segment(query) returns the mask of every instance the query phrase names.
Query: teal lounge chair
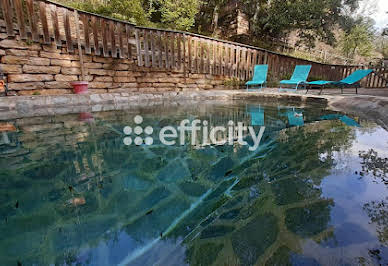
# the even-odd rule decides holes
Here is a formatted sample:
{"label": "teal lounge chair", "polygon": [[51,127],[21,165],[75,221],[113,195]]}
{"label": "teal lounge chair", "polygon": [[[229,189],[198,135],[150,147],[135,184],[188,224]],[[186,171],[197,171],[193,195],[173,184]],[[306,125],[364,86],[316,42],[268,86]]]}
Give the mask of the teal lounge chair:
{"label": "teal lounge chair", "polygon": [[296,91],[300,85],[302,85],[306,84],[307,79],[311,70],[312,65],[297,65],[295,68],[294,72],[290,80],[284,80],[280,81],[280,86],[279,91],[286,90],[281,87],[281,85],[290,85],[295,86],[295,89],[292,89]]}
{"label": "teal lounge chair", "polygon": [[264,84],[267,82],[268,66],[269,65],[255,65],[254,71],[254,75],[252,79],[245,84],[247,87],[247,91],[249,88],[249,86],[259,86],[260,84],[260,89],[262,89]]}
{"label": "teal lounge chair", "polygon": [[288,110],[287,113],[287,115],[290,127],[291,126],[303,126],[304,124],[303,113],[300,111],[296,111],[294,107],[292,110]]}
{"label": "teal lounge chair", "polygon": [[249,111],[248,111],[251,117],[251,125],[254,126],[264,126],[264,109],[259,106],[260,107],[255,107],[249,108]]}
{"label": "teal lounge chair", "polygon": [[353,119],[345,115],[337,114],[328,114],[330,115],[321,116],[320,119],[325,120],[340,120],[340,121],[348,126],[353,127],[360,127],[362,126]]}
{"label": "teal lounge chair", "polygon": [[320,89],[319,95],[320,94],[321,94],[323,89],[327,86],[336,86],[341,88],[341,94],[343,93],[343,89],[346,87],[354,87],[356,90],[356,94],[358,94],[358,90],[361,86],[360,81],[371,73],[373,72],[373,70],[367,69],[365,70],[357,70],[350,75],[344,79],[339,81],[326,81],[322,80],[309,82],[307,84],[307,89],[306,94],[310,88],[311,90],[313,86],[314,87],[319,87]]}

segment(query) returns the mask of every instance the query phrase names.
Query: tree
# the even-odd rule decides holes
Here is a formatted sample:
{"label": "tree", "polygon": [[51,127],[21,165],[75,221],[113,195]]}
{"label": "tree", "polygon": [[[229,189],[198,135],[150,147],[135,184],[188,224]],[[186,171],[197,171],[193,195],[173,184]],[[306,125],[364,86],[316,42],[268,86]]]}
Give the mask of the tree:
{"label": "tree", "polygon": [[98,0],[62,0],[61,2],[65,3],[79,9],[131,22],[143,26],[159,26],[165,28],[184,30],[188,30],[193,26],[195,17],[199,10],[200,0],[104,0],[106,1]]}
{"label": "tree", "polygon": [[199,12],[199,8],[200,4],[199,0],[159,0],[160,5],[161,19],[161,23],[166,27],[174,29],[183,30],[188,30],[194,25],[195,19],[196,14]]}
{"label": "tree", "polygon": [[320,40],[330,44],[335,44],[335,39],[333,30],[340,20],[343,15],[343,9],[355,10],[359,0],[348,0],[344,1],[336,0],[309,0],[311,1],[298,0],[243,0],[243,9],[250,19],[250,23],[251,33],[256,36],[278,38],[285,37],[292,31],[298,31],[299,37],[309,45],[313,46],[315,40]]}
{"label": "tree", "polygon": [[341,50],[345,56],[349,58],[353,58],[358,55],[365,57],[371,57],[374,50],[373,42],[374,38],[374,32],[370,24],[366,23],[362,23],[355,26],[348,32],[344,34],[340,41]]}

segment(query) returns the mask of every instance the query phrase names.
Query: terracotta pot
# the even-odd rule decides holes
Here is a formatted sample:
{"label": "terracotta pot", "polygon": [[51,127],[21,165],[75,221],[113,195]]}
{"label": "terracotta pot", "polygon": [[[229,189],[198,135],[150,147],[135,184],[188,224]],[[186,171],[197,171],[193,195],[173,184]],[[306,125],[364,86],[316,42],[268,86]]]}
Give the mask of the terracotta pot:
{"label": "terracotta pot", "polygon": [[75,82],[71,82],[70,84],[73,88],[73,92],[76,94],[83,94],[88,93],[88,82],[86,81],[79,81]]}

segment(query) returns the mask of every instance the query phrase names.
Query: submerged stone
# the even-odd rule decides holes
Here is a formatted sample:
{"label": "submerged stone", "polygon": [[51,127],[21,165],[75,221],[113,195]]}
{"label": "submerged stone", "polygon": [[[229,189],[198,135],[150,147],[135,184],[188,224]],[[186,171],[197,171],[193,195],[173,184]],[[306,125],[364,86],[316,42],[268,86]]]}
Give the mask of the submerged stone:
{"label": "submerged stone", "polygon": [[198,183],[192,182],[188,182],[188,181],[179,184],[179,188],[186,194],[190,196],[198,197],[201,196],[206,193],[207,189],[206,187]]}
{"label": "submerged stone", "polygon": [[191,174],[186,165],[180,160],[174,160],[162,169],[160,171],[157,177],[160,180],[169,183],[175,182],[191,176]]}
{"label": "submerged stone", "polygon": [[228,200],[224,196],[219,199],[215,199],[203,202],[198,206],[187,216],[181,221],[177,225],[174,229],[170,234],[176,237],[184,237],[195,229],[195,227],[203,221],[207,217],[224,204]]}
{"label": "submerged stone", "polygon": [[138,203],[136,207],[136,211],[143,211],[151,209],[151,208],[162,200],[170,195],[171,193],[167,188],[163,187],[160,187],[155,189],[151,192]]}
{"label": "submerged stone", "polygon": [[229,220],[236,218],[239,214],[241,210],[242,209],[235,209],[228,211],[224,213],[219,216],[220,219]]}
{"label": "submerged stone", "polygon": [[222,225],[212,225],[214,226],[210,226],[203,230],[200,236],[201,239],[211,238],[223,236],[230,233],[234,231],[234,226]]}
{"label": "submerged stone", "polygon": [[196,252],[194,265],[209,265],[213,264],[216,260],[220,252],[223,248],[225,244],[219,243],[221,244],[211,243],[206,243],[202,245],[201,245]]}
{"label": "submerged stone", "polygon": [[294,208],[286,210],[286,214],[285,221],[286,225],[289,230],[302,237],[310,237],[322,232],[327,228],[330,220],[330,211],[331,209],[329,201],[322,201],[303,207]]}
{"label": "submerged stone", "polygon": [[234,165],[234,161],[229,157],[224,157],[218,162],[214,165],[210,171],[208,179],[212,181],[217,181],[222,178],[224,178],[226,172],[230,171],[233,167]]}
{"label": "submerged stone", "polygon": [[205,200],[210,200],[220,196],[226,192],[233,184],[235,181],[235,179],[231,179],[223,182],[212,192],[207,196]]}
{"label": "submerged stone", "polygon": [[277,219],[274,215],[270,214],[263,214],[265,215],[260,215],[254,218],[246,225],[232,234],[232,246],[235,253],[240,261],[241,265],[254,265],[259,257],[264,253],[266,249],[274,243],[276,239],[278,234],[278,230]]}
{"label": "submerged stone", "polygon": [[233,190],[237,190],[236,191],[251,187],[261,181],[260,180],[258,177],[244,177],[235,185],[237,186],[234,186]]}
{"label": "submerged stone", "polygon": [[128,225],[123,228],[127,233],[129,235],[133,238],[140,241],[144,241],[149,239],[156,238],[170,226],[173,222],[178,217],[186,210],[190,207],[189,202],[183,199],[177,197],[161,205],[159,208],[153,209],[152,213],[146,213],[134,222]]}

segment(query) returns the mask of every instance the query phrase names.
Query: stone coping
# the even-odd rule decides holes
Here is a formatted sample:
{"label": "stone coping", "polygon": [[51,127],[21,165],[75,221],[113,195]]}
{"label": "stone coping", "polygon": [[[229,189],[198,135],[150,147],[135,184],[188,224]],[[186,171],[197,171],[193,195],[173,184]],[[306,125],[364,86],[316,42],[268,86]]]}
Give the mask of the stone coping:
{"label": "stone coping", "polygon": [[330,109],[354,114],[363,118],[374,121],[388,130],[388,97],[361,95],[325,95],[303,94],[300,92],[284,92],[280,93],[274,89],[267,89],[263,91],[227,90],[214,90],[150,93],[120,93],[88,94],[78,95],[70,94],[64,95],[30,96],[0,97],[0,120],[8,120],[26,117],[41,116],[48,116],[72,113],[87,112],[93,112],[118,110],[150,106],[154,106],[160,104],[193,104],[207,100],[225,102],[237,99],[244,99],[248,101],[253,101],[258,98],[264,98],[268,101],[281,101],[283,105],[285,101],[290,104],[300,106],[306,104],[324,104],[326,108]]}

